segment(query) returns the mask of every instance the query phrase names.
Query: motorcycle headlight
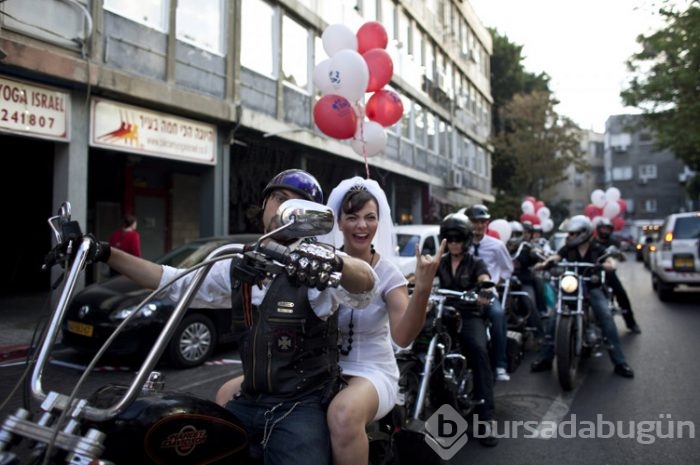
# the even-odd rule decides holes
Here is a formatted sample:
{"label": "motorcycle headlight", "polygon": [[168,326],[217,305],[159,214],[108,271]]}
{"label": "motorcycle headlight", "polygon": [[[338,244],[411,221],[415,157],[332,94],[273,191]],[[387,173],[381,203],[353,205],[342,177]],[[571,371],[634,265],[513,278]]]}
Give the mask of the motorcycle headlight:
{"label": "motorcycle headlight", "polygon": [[577,290],[578,284],[578,279],[573,275],[566,275],[561,278],[560,283],[560,287],[564,293],[573,293]]}
{"label": "motorcycle headlight", "polygon": [[[114,312],[110,315],[110,319],[114,321],[122,321],[127,318],[136,311],[137,307],[133,306],[121,309]],[[149,303],[139,309],[137,316],[133,317],[134,319],[143,318],[147,318],[151,316],[156,312],[157,308],[156,304],[152,303]]]}

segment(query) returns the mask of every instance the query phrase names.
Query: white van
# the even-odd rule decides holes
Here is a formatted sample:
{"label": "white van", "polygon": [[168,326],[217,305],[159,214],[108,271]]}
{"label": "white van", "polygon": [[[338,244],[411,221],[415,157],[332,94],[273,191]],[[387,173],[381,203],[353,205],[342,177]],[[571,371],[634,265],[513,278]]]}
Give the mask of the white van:
{"label": "white van", "polygon": [[667,301],[676,287],[680,285],[693,286],[700,286],[700,211],[695,212],[679,213],[668,215],[659,230],[659,234],[652,252],[650,248],[650,269],[652,276],[652,285],[660,300]]}
{"label": "white van", "polygon": [[439,247],[439,235],[440,225],[433,225],[414,224],[410,225],[398,225],[393,227],[396,235],[397,251],[396,255],[394,259],[402,273],[409,279],[415,272],[416,261],[415,256],[415,245],[419,243],[422,254],[434,255]]}

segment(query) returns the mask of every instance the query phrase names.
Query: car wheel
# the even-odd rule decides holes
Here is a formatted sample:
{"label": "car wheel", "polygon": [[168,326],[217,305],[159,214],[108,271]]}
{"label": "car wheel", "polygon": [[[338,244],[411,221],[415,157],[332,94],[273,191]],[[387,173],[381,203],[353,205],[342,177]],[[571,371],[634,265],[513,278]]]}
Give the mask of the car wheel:
{"label": "car wheel", "polygon": [[665,302],[670,301],[673,291],[673,286],[668,284],[663,283],[656,275],[653,278],[653,289],[655,290],[660,301]]}
{"label": "car wheel", "polygon": [[200,365],[206,361],[213,353],[216,344],[217,336],[213,322],[207,316],[199,314],[192,314],[185,317],[170,341],[168,348],[168,357],[173,366],[181,368],[187,368]]}

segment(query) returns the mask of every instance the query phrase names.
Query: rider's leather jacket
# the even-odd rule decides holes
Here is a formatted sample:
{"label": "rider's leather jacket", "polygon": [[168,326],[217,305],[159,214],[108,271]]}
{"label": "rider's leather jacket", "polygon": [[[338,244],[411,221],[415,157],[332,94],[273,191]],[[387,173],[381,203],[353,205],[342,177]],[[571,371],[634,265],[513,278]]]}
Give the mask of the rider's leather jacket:
{"label": "rider's leather jacket", "polygon": [[283,272],[274,277],[260,305],[252,306],[246,312],[245,287],[240,287],[232,297],[233,323],[239,338],[239,346],[244,374],[242,394],[254,398],[264,395],[266,400],[281,401],[293,400],[320,389],[332,388],[339,378],[338,353],[337,312],[323,320],[316,315],[308,300],[308,288],[291,284]]}

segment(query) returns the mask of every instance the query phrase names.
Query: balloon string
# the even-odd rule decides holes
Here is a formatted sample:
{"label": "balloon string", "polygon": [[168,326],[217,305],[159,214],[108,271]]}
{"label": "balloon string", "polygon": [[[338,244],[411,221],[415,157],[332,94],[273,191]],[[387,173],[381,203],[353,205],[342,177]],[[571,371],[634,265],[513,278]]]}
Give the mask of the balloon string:
{"label": "balloon string", "polygon": [[368,158],[366,148],[366,143],[364,137],[364,125],[361,121],[360,124],[360,139],[362,142],[362,150],[363,154],[362,155],[365,163],[366,179],[370,179],[370,174],[368,162]]}

